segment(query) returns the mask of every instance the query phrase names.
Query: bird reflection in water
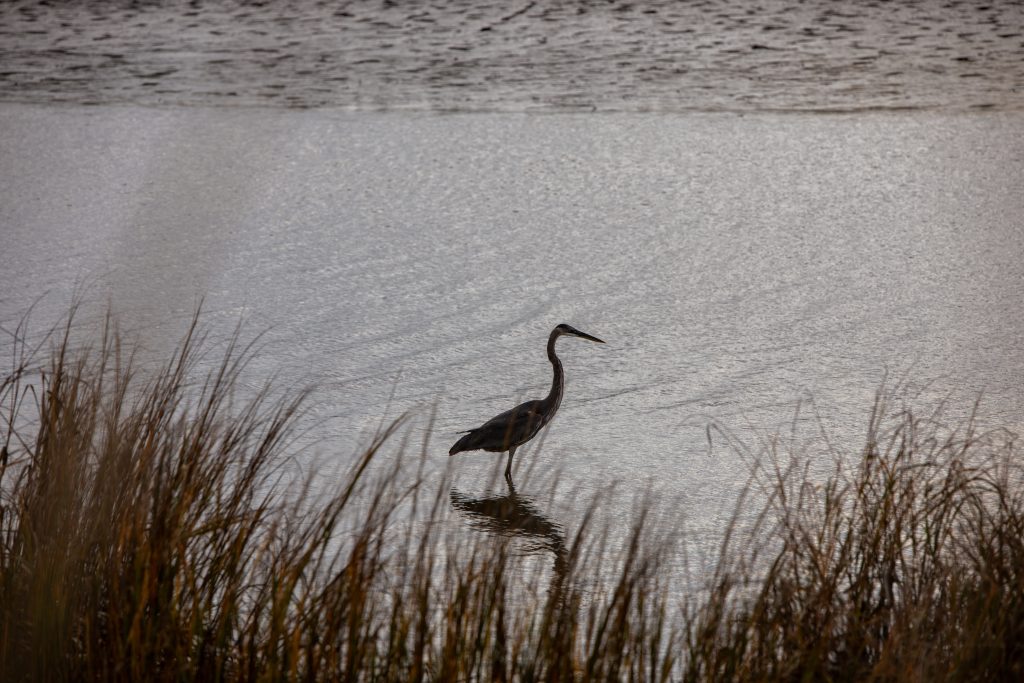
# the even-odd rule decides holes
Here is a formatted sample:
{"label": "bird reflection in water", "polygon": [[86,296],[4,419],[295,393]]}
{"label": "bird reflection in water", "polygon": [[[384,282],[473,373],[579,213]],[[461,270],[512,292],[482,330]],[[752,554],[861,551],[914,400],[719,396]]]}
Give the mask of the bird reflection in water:
{"label": "bird reflection in water", "polygon": [[513,484],[509,482],[507,495],[472,498],[453,488],[450,493],[451,504],[454,509],[464,514],[473,527],[503,537],[516,537],[530,541],[528,552],[549,551],[554,555],[554,581],[552,588],[560,594],[568,569],[568,555],[564,533],[561,527],[539,511],[535,503],[529,498],[518,494]]}

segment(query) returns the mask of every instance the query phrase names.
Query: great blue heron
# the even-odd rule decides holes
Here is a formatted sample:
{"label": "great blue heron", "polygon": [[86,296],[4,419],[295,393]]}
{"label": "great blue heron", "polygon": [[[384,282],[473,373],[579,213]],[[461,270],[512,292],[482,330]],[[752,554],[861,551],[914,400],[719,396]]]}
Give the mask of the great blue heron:
{"label": "great blue heron", "polygon": [[562,335],[574,336],[600,343],[605,342],[593,336],[580,331],[567,324],[560,324],[552,330],[547,343],[547,355],[553,367],[553,378],[552,387],[546,399],[528,401],[496,416],[479,427],[469,431],[452,446],[449,456],[463,451],[482,450],[493,452],[509,452],[505,476],[510,483],[512,462],[517,447],[531,440],[554,416],[560,405],[564,388],[564,375],[562,365],[555,352],[555,342]]}

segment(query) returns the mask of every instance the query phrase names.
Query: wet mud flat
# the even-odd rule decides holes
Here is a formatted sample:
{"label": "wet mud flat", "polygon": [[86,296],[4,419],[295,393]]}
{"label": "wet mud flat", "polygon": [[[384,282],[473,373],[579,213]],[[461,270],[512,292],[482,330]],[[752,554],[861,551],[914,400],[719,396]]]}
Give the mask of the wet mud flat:
{"label": "wet mud flat", "polygon": [[415,6],[387,1],[321,2],[193,2],[7,2],[0,6],[0,101],[34,102],[238,105],[372,109],[559,111],[706,111],[1020,108],[1024,103],[1024,2],[929,1],[843,5],[823,0],[803,2],[718,0],[695,2],[440,2]]}

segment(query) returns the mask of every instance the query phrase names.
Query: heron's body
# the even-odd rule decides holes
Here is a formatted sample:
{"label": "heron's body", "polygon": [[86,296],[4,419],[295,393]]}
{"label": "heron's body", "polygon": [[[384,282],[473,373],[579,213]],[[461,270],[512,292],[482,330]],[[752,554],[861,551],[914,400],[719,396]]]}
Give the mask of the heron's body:
{"label": "heron's body", "polygon": [[451,448],[450,455],[463,451],[480,450],[495,452],[504,452],[530,441],[554,415],[544,418],[543,401],[533,399],[496,416],[479,427],[468,432]]}
{"label": "heron's body", "polygon": [[560,405],[564,389],[564,374],[562,365],[555,352],[555,343],[559,336],[570,335],[601,343],[600,339],[579,331],[564,324],[555,327],[548,340],[547,355],[553,367],[552,389],[545,399],[528,401],[498,415],[467,433],[454,444],[450,451],[450,455],[465,451],[482,450],[493,452],[510,452],[505,475],[511,481],[511,466],[516,448],[532,439],[554,416]]}

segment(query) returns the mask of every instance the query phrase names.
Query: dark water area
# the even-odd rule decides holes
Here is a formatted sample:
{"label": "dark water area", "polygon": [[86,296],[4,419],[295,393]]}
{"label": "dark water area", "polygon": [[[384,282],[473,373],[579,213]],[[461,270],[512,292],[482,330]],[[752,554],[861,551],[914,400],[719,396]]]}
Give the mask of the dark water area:
{"label": "dark water area", "polygon": [[7,2],[0,6],[0,101],[168,105],[323,107],[471,111],[854,111],[878,109],[1019,109],[1024,103],[1024,4],[1017,2],[904,1],[859,3],[714,0],[695,2],[449,2],[435,3],[279,1],[281,2]]}

